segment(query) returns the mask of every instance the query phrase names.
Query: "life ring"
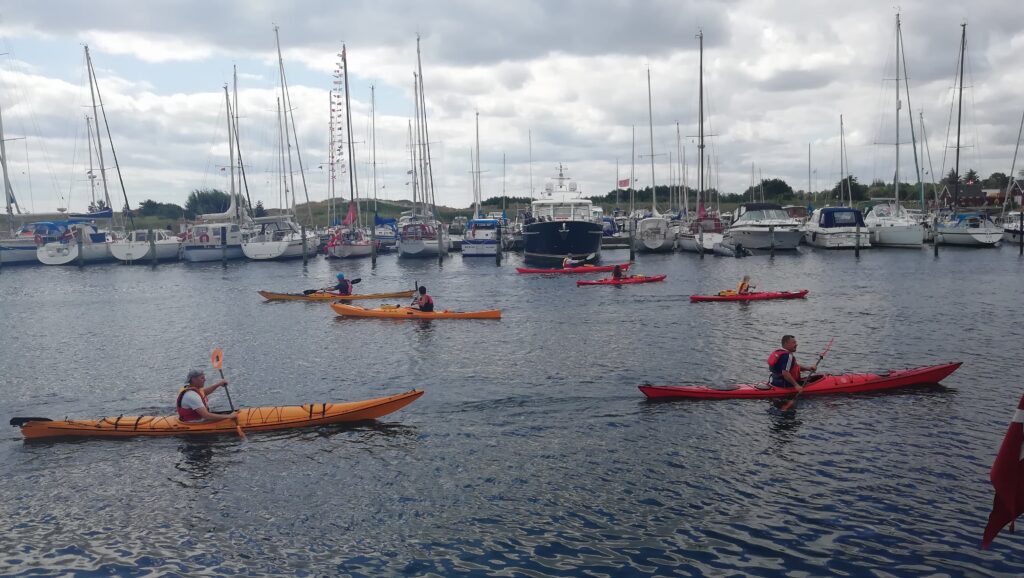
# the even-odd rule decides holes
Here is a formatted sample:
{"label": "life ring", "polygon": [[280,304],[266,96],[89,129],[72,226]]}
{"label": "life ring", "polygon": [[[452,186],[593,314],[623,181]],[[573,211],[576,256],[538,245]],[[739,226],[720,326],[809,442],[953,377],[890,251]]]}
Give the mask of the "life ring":
{"label": "life ring", "polygon": [[37,247],[43,245],[44,243],[44,239],[41,234],[37,233],[34,236],[34,242]]}
{"label": "life ring", "polygon": [[199,240],[199,242],[204,243],[208,243],[210,239],[209,235],[204,233],[205,234],[200,235]]}

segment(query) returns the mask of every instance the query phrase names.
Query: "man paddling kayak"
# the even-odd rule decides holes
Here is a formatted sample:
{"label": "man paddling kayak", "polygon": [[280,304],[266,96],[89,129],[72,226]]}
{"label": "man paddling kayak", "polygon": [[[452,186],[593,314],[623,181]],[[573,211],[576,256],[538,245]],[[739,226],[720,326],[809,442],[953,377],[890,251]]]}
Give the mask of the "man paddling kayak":
{"label": "man paddling kayak", "polygon": [[206,397],[220,387],[228,385],[227,379],[223,379],[208,387],[204,387],[206,377],[204,371],[197,369],[193,369],[188,372],[186,385],[179,394],[176,402],[177,412],[181,421],[190,422],[211,422],[225,420],[238,420],[238,412],[236,411],[226,414],[221,414],[210,412]]}
{"label": "man paddling kayak", "polygon": [[622,267],[619,265],[615,265],[612,274],[612,280],[621,280],[623,277]]}
{"label": "man paddling kayak", "polygon": [[771,371],[770,383],[773,387],[784,388],[795,388],[798,392],[803,389],[801,374],[804,371],[813,373],[816,369],[816,365],[805,369],[800,367],[796,360],[797,342],[793,335],[784,335],[781,342],[782,348],[775,351],[768,357],[768,364]]}

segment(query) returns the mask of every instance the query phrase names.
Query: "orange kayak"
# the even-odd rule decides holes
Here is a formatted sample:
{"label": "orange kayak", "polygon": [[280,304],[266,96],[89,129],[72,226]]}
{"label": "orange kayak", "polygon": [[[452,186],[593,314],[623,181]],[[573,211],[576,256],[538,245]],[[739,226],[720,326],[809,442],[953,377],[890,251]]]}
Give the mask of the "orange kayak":
{"label": "orange kayak", "polygon": [[345,300],[343,301],[374,299],[383,299],[411,297],[416,292],[413,290],[396,292],[369,294],[356,294],[343,296],[333,292],[327,291],[308,294],[296,293],[278,293],[266,291],[258,291],[259,294],[267,300],[293,300],[324,301]]}
{"label": "orange kayak", "polygon": [[[206,435],[215,434],[236,434],[235,422],[231,420],[211,422],[183,422],[175,415],[163,416],[128,416],[108,417],[97,420],[67,420],[55,421],[44,418],[12,418],[10,424],[21,428],[21,432],[26,439],[77,437],[112,437]],[[298,406],[280,406],[249,408],[240,408],[238,426],[247,433],[306,427],[371,420],[394,412],[413,402],[423,394],[423,390],[415,389],[405,393],[360,401],[336,403],[315,403]]]}
{"label": "orange kayak", "polygon": [[332,303],[331,306],[338,315],[346,316],[403,319],[501,319],[501,310],[489,310],[465,312],[458,312],[445,310],[429,312],[425,312],[409,307],[384,307],[371,309],[339,303]]}

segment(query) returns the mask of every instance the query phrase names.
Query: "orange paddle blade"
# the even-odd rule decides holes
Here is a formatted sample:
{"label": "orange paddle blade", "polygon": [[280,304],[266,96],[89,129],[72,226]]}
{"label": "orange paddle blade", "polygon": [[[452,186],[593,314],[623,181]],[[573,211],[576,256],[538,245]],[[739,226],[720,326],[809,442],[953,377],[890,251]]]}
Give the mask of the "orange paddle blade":
{"label": "orange paddle blade", "polygon": [[222,369],[223,353],[220,347],[218,345],[211,354],[211,362],[213,367],[218,370]]}

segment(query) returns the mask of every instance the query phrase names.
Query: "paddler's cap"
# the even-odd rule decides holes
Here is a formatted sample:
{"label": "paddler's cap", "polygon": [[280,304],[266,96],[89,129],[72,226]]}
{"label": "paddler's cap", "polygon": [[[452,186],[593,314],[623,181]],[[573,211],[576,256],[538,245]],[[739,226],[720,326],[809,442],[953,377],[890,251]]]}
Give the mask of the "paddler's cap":
{"label": "paddler's cap", "polygon": [[194,369],[190,369],[187,375],[186,382],[190,382],[193,378],[205,375],[203,370],[192,368]]}
{"label": "paddler's cap", "polygon": [[336,277],[339,280],[344,280],[345,278],[345,277],[344,273],[338,273]]}

